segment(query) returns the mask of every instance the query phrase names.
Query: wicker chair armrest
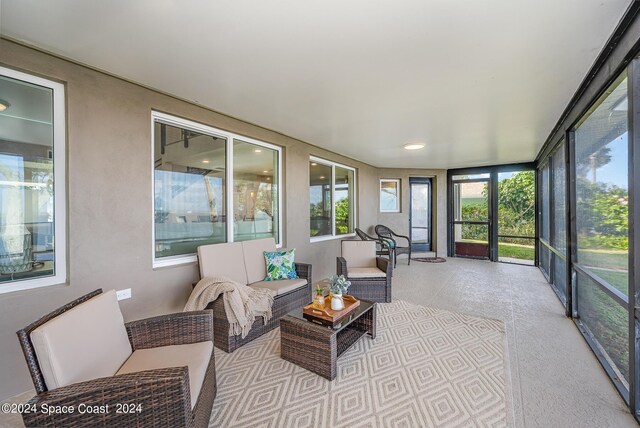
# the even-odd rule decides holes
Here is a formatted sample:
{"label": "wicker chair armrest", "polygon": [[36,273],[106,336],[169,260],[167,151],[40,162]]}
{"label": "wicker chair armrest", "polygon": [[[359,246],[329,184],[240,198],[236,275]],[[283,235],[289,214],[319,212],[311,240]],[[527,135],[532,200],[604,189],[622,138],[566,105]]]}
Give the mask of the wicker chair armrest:
{"label": "wicker chair armrest", "polygon": [[213,341],[213,314],[211,310],[198,311],[177,313],[159,316],[130,322],[125,324],[130,343],[134,350],[139,349],[151,348],[165,346],[187,344],[208,341]]}
{"label": "wicker chair armrest", "polygon": [[411,245],[411,241],[410,237],[402,235],[394,234],[396,236],[400,238],[406,239],[409,244],[409,246]]}
{"label": "wicker chair armrest", "polygon": [[312,266],[311,264],[295,262],[295,269],[298,276],[298,277],[302,278],[307,279],[308,282],[311,283],[312,273]]}
{"label": "wicker chair armrest", "polygon": [[[158,424],[166,426],[188,426],[191,416],[191,404],[188,367],[175,367],[127,374],[97,379],[74,384],[44,392],[31,399],[22,415],[26,426],[157,426]],[[59,409],[66,409],[66,412],[55,412]]]}
{"label": "wicker chair armrest", "polygon": [[347,266],[347,262],[345,258],[341,257],[336,257],[337,261],[336,266],[337,264],[337,270],[336,268],[337,275],[344,275],[346,278],[348,273]]}
{"label": "wicker chair armrest", "polygon": [[385,272],[387,276],[388,277],[392,276],[393,264],[389,261],[391,260],[381,257],[377,257],[376,260],[376,264],[378,268],[379,269]]}

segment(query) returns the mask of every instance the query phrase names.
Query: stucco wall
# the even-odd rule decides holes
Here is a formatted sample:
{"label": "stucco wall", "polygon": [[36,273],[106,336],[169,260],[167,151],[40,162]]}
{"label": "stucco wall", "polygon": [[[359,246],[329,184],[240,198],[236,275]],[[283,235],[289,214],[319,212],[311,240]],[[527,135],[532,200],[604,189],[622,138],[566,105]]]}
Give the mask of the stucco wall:
{"label": "stucco wall", "polygon": [[[378,214],[378,178],[412,173],[404,170],[381,170],[268,130],[14,43],[0,38],[0,61],[2,65],[62,82],[66,85],[68,220],[68,280],[66,284],[0,295],[0,400],[33,388],[14,332],[50,311],[94,289],[132,288],[132,299],[120,302],[126,321],[181,310],[198,275],[196,264],[159,269],[152,269],[151,138],[150,115],[152,109],[172,114],[275,144],[284,147],[284,199],[283,219],[284,247],[297,249],[296,260],[312,262],[316,281],[335,273],[335,258],[340,250],[340,240],[309,243],[309,156],[313,155],[357,167],[358,195],[358,225],[366,230],[389,219]],[[406,216],[406,198],[403,198],[403,214],[396,219],[402,226],[401,216]],[[441,232],[438,226],[438,251],[446,251],[440,243]],[[445,182],[438,174],[438,192]],[[408,182],[403,175],[403,197]],[[415,175],[424,176],[429,172],[419,171]],[[438,202],[438,220],[447,216],[441,216]]]}
{"label": "stucco wall", "polygon": [[181,310],[197,277],[196,264],[153,270],[151,262],[152,218],[150,212],[151,202],[151,146],[150,113],[154,109],[242,134],[284,147],[284,247],[297,248],[297,260],[313,262],[315,280],[335,273],[335,257],[339,250],[339,240],[309,243],[309,207],[309,156],[314,155],[355,167],[360,190],[358,201],[358,223],[367,227],[377,222],[376,199],[370,196],[377,180],[377,171],[370,166],[239,120],[197,106],[4,40],[0,40],[0,61],[3,65],[66,83],[68,149],[68,284],[0,295],[0,400],[29,389],[32,385],[14,332],[49,311],[85,293],[98,288],[132,288],[132,299],[120,302],[126,320],[130,320]]}

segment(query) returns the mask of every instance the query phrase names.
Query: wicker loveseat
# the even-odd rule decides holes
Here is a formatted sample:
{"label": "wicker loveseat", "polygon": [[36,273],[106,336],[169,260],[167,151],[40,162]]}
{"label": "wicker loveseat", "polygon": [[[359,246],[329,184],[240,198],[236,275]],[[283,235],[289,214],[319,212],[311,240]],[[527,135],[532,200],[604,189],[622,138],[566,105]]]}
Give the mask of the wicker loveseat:
{"label": "wicker loveseat", "polygon": [[27,404],[22,413],[25,426],[50,427],[140,426],[203,427],[208,426],[216,391],[216,379],[213,340],[213,318],[210,310],[171,314],[132,322],[125,324],[117,302],[115,291],[96,290],[58,309],[19,331],[18,335],[37,394]]}
{"label": "wicker loveseat", "polygon": [[299,279],[272,281],[264,281],[266,274],[266,264],[263,251],[276,251],[276,246],[273,238],[262,239],[240,242],[207,245],[198,247],[198,256],[201,278],[224,276],[242,284],[246,284],[251,287],[262,287],[271,289],[275,291],[274,301],[272,309],[272,318],[265,324],[261,317],[255,320],[248,335],[244,338],[239,335],[229,336],[229,324],[225,310],[222,295],[206,307],[213,310],[214,316],[214,340],[215,346],[227,352],[231,352],[254,339],[279,326],[279,319],[289,312],[310,302],[312,297],[312,268],[310,264],[296,262],[295,266]]}

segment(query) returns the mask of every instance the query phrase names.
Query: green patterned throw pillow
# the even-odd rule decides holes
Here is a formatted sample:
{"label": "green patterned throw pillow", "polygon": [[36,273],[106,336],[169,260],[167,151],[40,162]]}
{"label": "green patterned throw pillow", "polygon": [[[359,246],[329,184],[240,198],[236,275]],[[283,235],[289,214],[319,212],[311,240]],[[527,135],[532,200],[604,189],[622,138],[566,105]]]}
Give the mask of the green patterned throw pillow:
{"label": "green patterned throw pillow", "polygon": [[293,249],[288,251],[264,252],[267,270],[267,276],[265,277],[265,281],[271,281],[287,279],[293,279],[298,278],[294,263],[295,249]]}

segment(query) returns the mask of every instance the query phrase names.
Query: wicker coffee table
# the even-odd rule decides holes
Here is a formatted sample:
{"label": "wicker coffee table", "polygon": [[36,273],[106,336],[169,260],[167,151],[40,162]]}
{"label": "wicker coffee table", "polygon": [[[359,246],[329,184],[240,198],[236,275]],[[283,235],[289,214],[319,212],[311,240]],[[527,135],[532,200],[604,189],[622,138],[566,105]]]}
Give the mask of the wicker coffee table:
{"label": "wicker coffee table", "polygon": [[280,321],[281,337],[281,358],[296,364],[327,379],[332,380],[336,378],[337,362],[338,358],[364,335],[369,334],[373,340],[376,334],[376,303],[360,299],[360,306],[351,314],[343,319],[337,327],[330,327],[308,320],[304,318],[302,308],[297,309],[284,316]]}

